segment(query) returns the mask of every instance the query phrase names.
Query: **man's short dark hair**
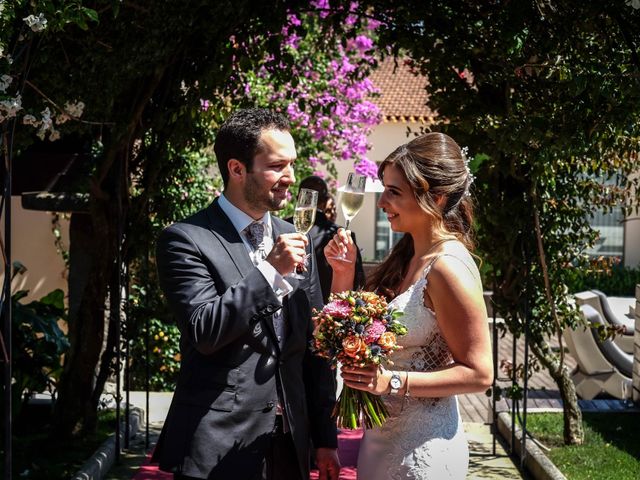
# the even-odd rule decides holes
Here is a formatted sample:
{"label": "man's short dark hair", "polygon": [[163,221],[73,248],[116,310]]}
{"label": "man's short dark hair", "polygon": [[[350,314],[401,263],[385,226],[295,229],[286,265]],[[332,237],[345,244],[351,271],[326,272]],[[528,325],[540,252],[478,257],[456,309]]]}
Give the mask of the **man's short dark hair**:
{"label": "man's short dark hair", "polygon": [[328,187],[326,181],[322,178],[316,175],[312,175],[305,178],[301,181],[300,185],[300,189],[304,188],[314,190],[318,192],[318,206],[324,206],[329,198],[329,192]]}
{"label": "man's short dark hair", "polygon": [[229,174],[227,165],[229,160],[234,158],[240,161],[251,171],[254,157],[258,152],[261,146],[259,141],[262,131],[271,129],[290,132],[289,121],[285,116],[277,112],[261,108],[238,109],[221,126],[216,136],[214,148],[219,169],[225,186],[228,184]]}

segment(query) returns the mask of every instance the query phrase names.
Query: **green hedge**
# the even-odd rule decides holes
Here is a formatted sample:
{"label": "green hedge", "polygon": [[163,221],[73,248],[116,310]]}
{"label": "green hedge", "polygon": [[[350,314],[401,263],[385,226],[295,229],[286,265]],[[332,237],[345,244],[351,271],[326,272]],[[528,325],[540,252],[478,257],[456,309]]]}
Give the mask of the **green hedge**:
{"label": "green hedge", "polygon": [[591,260],[588,265],[570,267],[567,271],[567,284],[569,291],[573,293],[593,289],[597,289],[602,291],[609,296],[629,296],[633,297],[635,294],[635,286],[640,283],[640,267],[634,268],[624,267],[618,257],[599,257]]}

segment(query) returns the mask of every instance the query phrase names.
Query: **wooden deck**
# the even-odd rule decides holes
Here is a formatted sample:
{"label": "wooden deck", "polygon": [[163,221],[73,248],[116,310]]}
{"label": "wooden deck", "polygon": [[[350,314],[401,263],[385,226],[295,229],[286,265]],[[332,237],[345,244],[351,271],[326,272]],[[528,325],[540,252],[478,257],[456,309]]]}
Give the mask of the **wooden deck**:
{"label": "wooden deck", "polygon": [[[562,411],[562,401],[556,384],[544,368],[533,374],[529,381],[527,408],[527,412],[554,411]],[[459,405],[463,421],[474,423],[491,423],[491,398],[484,393],[468,394],[458,396]],[[627,411],[631,409],[618,399],[596,399],[591,401],[585,400],[579,400],[579,404],[582,411]],[[504,360],[510,363],[512,359],[513,349],[513,336],[508,332],[504,337],[498,339],[498,366]],[[516,344],[516,365],[524,361],[524,341],[521,337]],[[510,386],[511,382],[505,371],[499,368],[498,377],[500,386]],[[496,412],[509,411],[511,402],[504,399],[497,402]],[[577,363],[568,352],[565,356],[565,362],[571,371]],[[557,347],[557,342],[552,342],[552,347]],[[529,351],[530,359],[533,355]],[[633,411],[639,411],[636,407]]]}

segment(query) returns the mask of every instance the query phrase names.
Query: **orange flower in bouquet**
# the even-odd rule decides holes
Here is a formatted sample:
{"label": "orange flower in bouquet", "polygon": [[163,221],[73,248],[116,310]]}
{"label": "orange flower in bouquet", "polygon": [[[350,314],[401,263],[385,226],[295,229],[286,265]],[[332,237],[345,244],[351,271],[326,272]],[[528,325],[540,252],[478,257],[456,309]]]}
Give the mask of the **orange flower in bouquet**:
{"label": "orange flower in bouquet", "polygon": [[[403,314],[389,307],[385,298],[372,292],[360,291],[346,291],[338,294],[332,294],[327,305],[319,312],[315,312],[314,350],[316,354],[329,360],[334,367],[339,363],[344,365],[362,367],[372,364],[391,364],[390,355],[396,350],[401,348],[397,343],[397,337],[407,333],[407,327],[397,320]],[[359,428],[363,422],[368,428],[382,425],[388,416],[386,407],[379,396],[344,386],[334,411],[339,427],[353,429]]]}

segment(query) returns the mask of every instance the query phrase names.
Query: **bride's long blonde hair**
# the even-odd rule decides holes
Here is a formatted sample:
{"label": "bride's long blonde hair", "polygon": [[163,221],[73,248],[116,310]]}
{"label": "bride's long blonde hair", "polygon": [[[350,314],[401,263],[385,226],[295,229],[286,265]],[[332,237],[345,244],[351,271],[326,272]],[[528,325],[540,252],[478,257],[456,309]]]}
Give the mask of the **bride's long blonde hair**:
{"label": "bride's long blonde hair", "polygon": [[[472,180],[462,150],[452,138],[442,133],[433,132],[421,135],[399,147],[382,162],[378,170],[378,176],[382,181],[386,166],[393,165],[399,168],[409,184],[420,207],[432,217],[433,228],[444,237],[452,235],[472,251],[474,247],[472,227],[473,221],[473,207],[471,198],[468,194]],[[408,264],[414,253],[413,239],[410,234],[405,234],[389,253],[383,262],[371,273],[366,286],[367,290],[375,290],[390,298],[395,296],[398,288],[407,272]],[[446,199],[441,208],[435,201],[442,196]]]}

